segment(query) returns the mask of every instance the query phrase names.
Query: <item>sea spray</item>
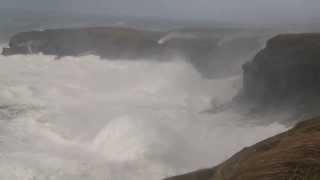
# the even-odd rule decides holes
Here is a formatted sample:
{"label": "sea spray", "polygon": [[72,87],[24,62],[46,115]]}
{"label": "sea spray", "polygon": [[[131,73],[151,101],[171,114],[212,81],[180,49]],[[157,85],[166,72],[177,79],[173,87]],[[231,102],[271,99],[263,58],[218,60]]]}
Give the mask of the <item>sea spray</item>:
{"label": "sea spray", "polygon": [[[240,76],[215,79],[205,79],[192,66],[181,59],[163,62],[144,59],[134,61],[130,60],[102,60],[95,56],[69,57],[57,59],[53,56],[35,55],[17,55],[9,57],[0,56],[0,179],[9,180],[32,180],[39,179],[62,180],[78,180],[101,179],[122,180],[160,179],[167,176],[217,164],[242,148],[287,129],[283,126],[277,123],[266,125],[255,125],[242,120],[250,118],[230,109],[217,113],[204,113],[210,109],[213,101],[216,106],[230,102],[240,89],[241,80]],[[256,117],[261,120],[268,117]]]}

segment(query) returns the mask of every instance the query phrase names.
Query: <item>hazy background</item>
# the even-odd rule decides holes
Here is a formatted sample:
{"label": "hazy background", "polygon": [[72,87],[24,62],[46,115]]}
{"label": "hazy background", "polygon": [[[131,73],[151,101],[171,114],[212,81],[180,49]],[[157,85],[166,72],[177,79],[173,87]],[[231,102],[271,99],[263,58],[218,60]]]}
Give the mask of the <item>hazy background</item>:
{"label": "hazy background", "polygon": [[[60,180],[64,179],[73,180],[107,179],[118,180],[154,180],[204,167],[210,167],[221,162],[243,148],[266,138],[287,130],[288,126],[278,123],[295,115],[289,111],[260,115],[242,105],[240,110],[234,107],[233,102],[234,98],[242,89],[242,74],[241,65],[250,60],[264,45],[266,39],[280,32],[299,32],[320,31],[314,28],[320,21],[319,0],[153,0],[0,0],[0,50],[7,45],[10,37],[16,33],[23,31],[90,26],[122,26],[163,31],[163,39],[174,38],[168,48],[185,49],[186,55],[173,51],[170,61],[157,61],[147,58],[133,60],[123,59],[116,61],[109,59],[102,60],[98,57],[91,55],[80,57],[63,57],[57,61],[55,57],[38,54],[34,55],[0,56],[0,180],[30,180],[41,179]],[[234,28],[233,23],[244,24],[245,28]],[[272,25],[291,24],[285,28]],[[258,25],[253,27],[247,26],[247,22]],[[192,43],[185,43],[189,36]]]}
{"label": "hazy background", "polygon": [[22,8],[26,10],[34,10],[63,12],[101,14],[107,14],[115,16],[125,16],[146,17],[183,20],[210,20],[234,22],[247,23],[257,23],[261,24],[270,23],[282,23],[319,22],[320,11],[320,1],[316,0],[196,0],[110,0],[53,0],[1,0],[1,8]]}

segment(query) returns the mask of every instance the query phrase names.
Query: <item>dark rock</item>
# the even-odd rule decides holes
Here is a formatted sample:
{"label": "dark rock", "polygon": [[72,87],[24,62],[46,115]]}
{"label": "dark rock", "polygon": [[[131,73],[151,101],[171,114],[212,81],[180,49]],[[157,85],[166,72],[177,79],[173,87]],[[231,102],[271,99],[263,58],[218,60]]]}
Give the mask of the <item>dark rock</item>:
{"label": "dark rock", "polygon": [[273,137],[246,148],[239,152],[223,163],[213,168],[197,171],[183,175],[165,179],[168,180],[291,180],[320,179],[320,118],[316,118],[299,123],[295,128]]}
{"label": "dark rock", "polygon": [[320,95],[320,34],[285,34],[283,35],[279,35],[268,41],[266,47],[258,53],[252,61],[243,65],[243,95],[248,99],[260,103],[267,104],[291,102],[293,101],[300,102],[315,98]]}
{"label": "dark rock", "polygon": [[3,55],[22,54],[28,54],[41,53],[49,55],[66,56],[76,56],[84,54],[94,54],[102,57],[113,58],[135,58],[144,55],[152,54],[159,49],[158,40],[161,36],[161,33],[148,31],[142,31],[126,28],[98,27],[93,28],[65,29],[60,29],[25,32],[19,33],[11,38],[9,44],[9,49],[7,48],[3,50]]}
{"label": "dark rock", "polygon": [[2,55],[8,56],[9,55],[16,54],[16,52],[12,52],[14,51],[10,48],[3,48],[2,53]]}

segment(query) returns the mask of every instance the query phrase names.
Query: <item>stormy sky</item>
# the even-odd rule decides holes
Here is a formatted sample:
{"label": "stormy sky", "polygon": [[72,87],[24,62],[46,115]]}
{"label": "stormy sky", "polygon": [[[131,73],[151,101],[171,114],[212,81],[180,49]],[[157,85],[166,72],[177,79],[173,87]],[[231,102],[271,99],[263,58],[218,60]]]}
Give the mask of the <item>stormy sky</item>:
{"label": "stormy sky", "polygon": [[263,22],[300,21],[319,19],[320,15],[320,0],[0,0],[2,8],[20,8],[36,10],[64,11],[76,13],[76,12],[87,13],[107,14],[133,16],[169,18],[182,19],[199,19],[223,21],[254,22]]}

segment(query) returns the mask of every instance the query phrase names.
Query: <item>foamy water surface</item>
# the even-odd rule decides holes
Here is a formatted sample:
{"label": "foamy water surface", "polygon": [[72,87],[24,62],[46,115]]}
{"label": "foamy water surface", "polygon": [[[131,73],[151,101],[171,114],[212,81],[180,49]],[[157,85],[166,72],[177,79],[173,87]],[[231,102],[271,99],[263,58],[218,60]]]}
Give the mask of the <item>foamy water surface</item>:
{"label": "foamy water surface", "polygon": [[23,56],[18,55],[8,57],[0,56],[0,180],[122,180],[161,179],[170,175],[182,173],[199,168],[212,166],[224,160],[237,151],[260,140],[285,130],[287,128],[277,123],[260,126],[244,123],[239,120],[247,118],[231,110],[227,110],[219,113],[211,114],[202,112],[210,108],[212,101],[217,105],[229,102],[238,91],[241,84],[240,76],[216,79],[205,79],[189,64],[181,60],[162,62],[146,60],[132,61],[128,60],[114,61],[102,60],[94,56],[89,56],[74,58],[68,57],[57,60],[53,57],[41,55]]}

